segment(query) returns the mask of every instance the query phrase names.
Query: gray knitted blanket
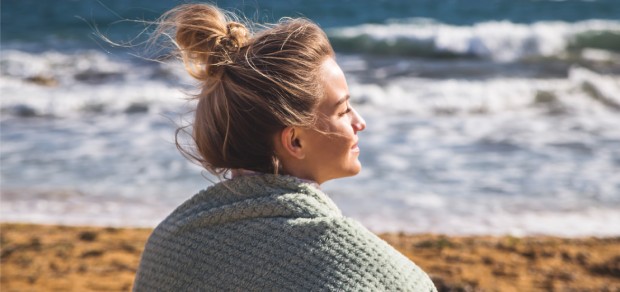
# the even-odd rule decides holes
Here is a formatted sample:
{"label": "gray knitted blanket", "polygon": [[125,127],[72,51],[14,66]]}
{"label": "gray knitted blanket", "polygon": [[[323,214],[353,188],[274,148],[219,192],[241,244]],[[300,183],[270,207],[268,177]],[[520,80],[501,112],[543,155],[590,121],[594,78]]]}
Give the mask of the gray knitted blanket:
{"label": "gray knitted blanket", "polygon": [[340,211],[326,195],[312,185],[290,176],[260,175],[238,177],[215,185],[199,193],[180,206],[155,229],[146,244],[135,280],[134,291],[254,291],[258,290],[297,291],[437,291],[429,277],[418,267],[382,240],[355,221],[342,216]]}

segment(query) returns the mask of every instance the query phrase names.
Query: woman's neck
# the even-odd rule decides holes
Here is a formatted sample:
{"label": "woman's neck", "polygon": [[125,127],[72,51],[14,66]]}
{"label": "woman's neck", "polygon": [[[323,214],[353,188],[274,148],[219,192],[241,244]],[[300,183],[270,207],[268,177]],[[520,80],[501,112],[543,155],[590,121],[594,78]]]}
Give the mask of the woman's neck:
{"label": "woman's neck", "polygon": [[[256,171],[245,169],[232,169],[231,172],[231,178],[235,178],[245,176],[251,176],[264,174],[264,173]],[[316,182],[312,180],[308,179],[301,178],[294,176],[295,177],[300,180],[304,182],[308,183],[316,187],[316,188],[320,188],[320,185]],[[284,174],[282,175],[286,175],[288,174]]]}

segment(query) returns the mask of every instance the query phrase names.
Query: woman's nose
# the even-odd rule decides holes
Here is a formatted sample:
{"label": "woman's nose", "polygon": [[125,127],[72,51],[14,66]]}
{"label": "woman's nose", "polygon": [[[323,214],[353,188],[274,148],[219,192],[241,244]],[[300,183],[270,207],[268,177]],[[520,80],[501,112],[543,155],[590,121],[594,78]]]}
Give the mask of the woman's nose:
{"label": "woman's nose", "polygon": [[354,109],[352,109],[353,114],[352,125],[355,132],[359,131],[363,131],[366,127],[366,123],[365,121],[358,112]]}

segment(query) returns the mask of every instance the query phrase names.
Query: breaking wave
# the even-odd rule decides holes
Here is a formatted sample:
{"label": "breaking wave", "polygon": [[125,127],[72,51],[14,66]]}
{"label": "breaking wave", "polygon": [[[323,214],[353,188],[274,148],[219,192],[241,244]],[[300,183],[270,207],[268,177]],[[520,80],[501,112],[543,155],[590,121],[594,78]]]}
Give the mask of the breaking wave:
{"label": "breaking wave", "polygon": [[470,26],[457,26],[440,23],[433,20],[416,18],[414,19],[391,21],[385,24],[370,24],[332,29],[327,32],[337,50],[348,52],[390,55],[445,58],[458,57],[468,57],[489,59],[505,62],[515,61],[523,59],[555,57],[586,48],[595,48],[609,51],[620,52],[620,22],[607,20],[590,20],[573,23],[557,21],[542,21],[530,24],[522,24],[505,21],[492,21],[477,23]]}

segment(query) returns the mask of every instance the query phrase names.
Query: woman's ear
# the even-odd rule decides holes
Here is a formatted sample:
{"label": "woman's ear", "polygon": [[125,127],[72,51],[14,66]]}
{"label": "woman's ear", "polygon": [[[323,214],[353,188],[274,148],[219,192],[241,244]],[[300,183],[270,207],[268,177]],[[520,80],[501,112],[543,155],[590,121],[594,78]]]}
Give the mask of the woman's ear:
{"label": "woman's ear", "polygon": [[289,155],[295,158],[300,159],[304,159],[305,155],[299,135],[301,130],[297,128],[293,127],[286,127],[281,131],[279,140],[280,144],[285,152]]}

